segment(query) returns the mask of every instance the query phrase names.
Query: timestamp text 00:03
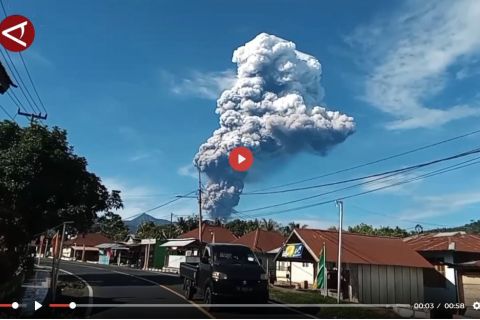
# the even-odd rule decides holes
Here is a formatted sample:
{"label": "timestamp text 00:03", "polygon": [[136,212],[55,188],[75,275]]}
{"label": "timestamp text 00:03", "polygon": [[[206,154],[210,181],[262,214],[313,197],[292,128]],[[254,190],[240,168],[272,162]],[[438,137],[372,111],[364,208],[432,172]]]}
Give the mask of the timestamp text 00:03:
{"label": "timestamp text 00:03", "polygon": [[465,309],[465,304],[463,303],[437,303],[439,304],[431,303],[414,303],[413,308],[417,310],[431,310],[440,308],[449,309]]}

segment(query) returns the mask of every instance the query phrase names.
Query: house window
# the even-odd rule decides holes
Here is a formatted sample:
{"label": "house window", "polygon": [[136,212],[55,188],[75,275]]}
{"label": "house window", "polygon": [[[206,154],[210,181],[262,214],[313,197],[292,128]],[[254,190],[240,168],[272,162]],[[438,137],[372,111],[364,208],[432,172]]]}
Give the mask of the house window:
{"label": "house window", "polygon": [[278,263],[278,269],[276,270],[281,271],[288,271],[288,262],[281,261],[279,262]]}
{"label": "house window", "polygon": [[438,272],[444,276],[445,276],[445,265],[434,265],[434,267]]}

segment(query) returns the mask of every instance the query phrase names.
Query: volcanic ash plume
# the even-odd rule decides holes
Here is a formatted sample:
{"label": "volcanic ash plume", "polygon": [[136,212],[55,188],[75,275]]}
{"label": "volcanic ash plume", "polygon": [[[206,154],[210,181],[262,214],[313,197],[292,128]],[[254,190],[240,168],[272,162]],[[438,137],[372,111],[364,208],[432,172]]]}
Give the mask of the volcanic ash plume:
{"label": "volcanic ash plume", "polygon": [[255,161],[275,161],[275,158],[287,156],[302,151],[308,151],[325,155],[330,148],[344,141],[355,129],[353,118],[336,111],[330,111],[319,105],[323,97],[323,91],[320,85],[321,65],[317,59],[307,54],[297,51],[294,43],[263,32],[249,42],[234,51],[232,61],[237,64],[237,78],[232,88],[223,92],[217,102],[216,112],[220,115],[220,126],[206,142],[201,145],[194,161],[195,165],[208,176],[208,182],[203,197],[203,208],[209,212],[212,218],[228,217],[239,202],[247,173],[236,172],[231,169],[228,162],[229,153],[234,147],[243,146],[250,148],[255,156]]}

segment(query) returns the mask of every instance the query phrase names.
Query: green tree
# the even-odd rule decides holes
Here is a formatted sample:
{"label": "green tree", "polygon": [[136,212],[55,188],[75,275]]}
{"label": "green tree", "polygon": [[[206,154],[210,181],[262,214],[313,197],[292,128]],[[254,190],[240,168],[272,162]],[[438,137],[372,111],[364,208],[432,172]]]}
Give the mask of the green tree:
{"label": "green tree", "polygon": [[468,233],[475,234],[480,234],[480,220],[474,221],[476,220],[471,220],[471,222],[461,226],[445,228],[437,228],[429,230],[429,232],[445,232],[460,231],[464,231]]}
{"label": "green tree", "polygon": [[34,122],[29,127],[22,127],[12,121],[2,121],[0,125],[0,230],[6,250],[21,252],[33,235],[40,233],[65,221],[73,221],[75,229],[82,232],[87,230],[95,220],[98,213],[106,212],[112,209],[123,207],[119,192],[110,194],[99,178],[94,174],[88,171],[86,159],[75,154],[72,146],[68,143],[66,131],[56,127],[51,128]]}
{"label": "green tree", "polygon": [[151,221],[147,221],[147,222],[142,223],[139,227],[137,231],[136,236],[142,239],[156,239],[161,240],[170,238],[169,233],[170,233],[170,229],[168,225],[158,225]]}
{"label": "green tree", "polygon": [[308,227],[308,225],[304,224],[302,225],[293,221],[282,227],[280,229],[285,236],[287,236],[291,234],[291,231],[292,233],[294,229],[303,229]]}
{"label": "green tree", "polygon": [[252,230],[251,221],[251,220],[248,221],[239,219],[235,219],[226,223],[225,227],[238,237],[240,237]]}
{"label": "green tree", "polygon": [[178,217],[176,223],[175,221],[176,230],[175,230],[177,234],[182,234],[192,230],[198,227],[198,216],[194,215],[186,217]]}
{"label": "green tree", "polygon": [[128,229],[122,219],[119,215],[109,211],[102,216],[98,218],[97,223],[96,221],[96,226],[98,230],[107,236],[111,239],[116,241],[120,241],[125,240],[128,234]]}
{"label": "green tree", "polygon": [[263,218],[261,223],[260,226],[263,229],[267,231],[272,231],[279,230],[277,229],[281,226],[278,223],[271,219],[266,220],[268,219]]}
{"label": "green tree", "polygon": [[371,225],[368,225],[362,222],[361,224],[354,226],[349,227],[348,230],[349,232],[362,234],[369,235],[382,236],[401,237],[405,237],[409,235],[408,231],[404,229],[398,227],[398,226],[394,228],[390,227],[385,227],[375,228]]}

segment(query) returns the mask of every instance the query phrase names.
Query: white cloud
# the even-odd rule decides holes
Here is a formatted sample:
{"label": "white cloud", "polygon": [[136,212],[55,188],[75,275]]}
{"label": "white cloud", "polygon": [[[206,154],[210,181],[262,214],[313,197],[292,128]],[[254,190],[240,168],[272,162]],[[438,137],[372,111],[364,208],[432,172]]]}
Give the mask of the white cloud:
{"label": "white cloud", "polygon": [[461,210],[471,205],[478,204],[480,203],[480,191],[472,191],[470,192],[451,193],[440,195],[418,197],[415,199],[418,204],[415,208],[401,212],[398,216],[402,219],[421,219],[442,216]]}
{"label": "white cloud", "polygon": [[307,214],[298,219],[290,217],[286,217],[282,216],[278,217],[272,216],[272,220],[276,221],[284,226],[289,224],[290,222],[294,222],[300,225],[307,225],[307,228],[312,229],[323,229],[325,230],[333,226],[338,226],[338,221],[336,218],[335,220],[336,214],[331,212],[327,211],[320,217]]}
{"label": "white cloud", "polygon": [[126,182],[116,178],[104,178],[102,180],[104,185],[110,190],[120,190],[122,198],[124,204],[124,208],[115,212],[123,217],[121,218],[127,218],[142,212],[156,205],[159,200],[154,198],[144,197],[139,197],[139,195],[149,195],[157,193],[159,191],[152,188],[143,186],[134,186]]}
{"label": "white cloud", "polygon": [[148,159],[151,157],[151,154],[147,153],[138,153],[128,158],[128,161],[131,162],[136,162]]}
{"label": "white cloud", "polygon": [[[109,177],[102,179],[103,184],[110,190],[120,190],[122,198],[124,204],[124,208],[115,212],[118,214],[124,219],[134,216],[175,198],[175,194],[154,188],[145,186],[133,185],[121,179]],[[186,199],[181,199],[157,210],[147,213],[157,218],[169,219],[171,212],[178,215],[188,215],[197,212],[197,203],[195,199],[185,198]]]}
{"label": "white cloud", "polygon": [[[407,172],[393,175],[387,175],[383,177],[374,177],[363,180],[369,184],[362,185],[362,191],[371,191],[379,189],[377,193],[393,193],[397,194],[401,192],[405,193],[410,190],[412,190],[413,186],[420,182],[420,180],[415,180],[408,183],[402,183],[419,176],[423,173],[416,171],[418,172],[412,173]],[[381,190],[380,188],[385,188]]]}
{"label": "white cloud", "polygon": [[409,1],[399,14],[383,17],[370,26],[360,26],[345,40],[352,46],[359,49],[365,56],[363,63],[369,70],[366,80],[363,99],[380,110],[393,116],[396,120],[386,126],[391,129],[429,128],[439,126],[454,120],[480,115],[480,111],[474,104],[452,105],[434,105],[429,101],[446,88],[449,81],[455,78],[449,74],[451,68],[461,63],[465,63],[480,53],[480,38],[477,33],[480,28],[480,1],[461,0],[457,1]]}
{"label": "white cloud", "polygon": [[177,171],[178,174],[182,176],[185,176],[190,177],[194,179],[198,179],[198,173],[197,169],[192,165],[194,164],[186,164],[188,165],[181,166]]}
{"label": "white cloud", "polygon": [[458,80],[462,80],[478,75],[480,72],[480,67],[478,64],[479,60],[474,60],[467,66],[462,67],[462,68],[455,73],[455,78]]}
{"label": "white cloud", "polygon": [[225,89],[232,87],[232,86],[236,79],[236,73],[232,70],[229,69],[224,71],[206,72],[194,71],[187,77],[181,79],[177,79],[173,77],[170,77],[170,89],[174,94],[184,96],[191,96],[209,99],[216,100]]}

